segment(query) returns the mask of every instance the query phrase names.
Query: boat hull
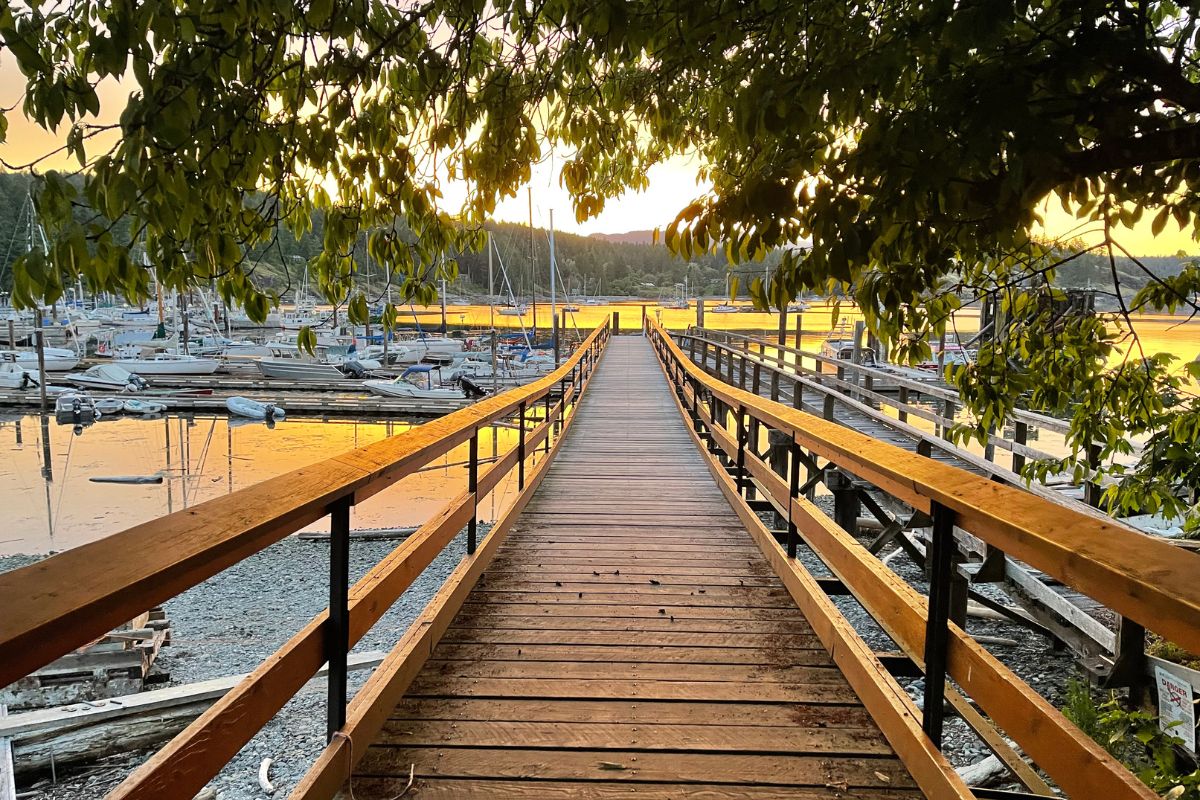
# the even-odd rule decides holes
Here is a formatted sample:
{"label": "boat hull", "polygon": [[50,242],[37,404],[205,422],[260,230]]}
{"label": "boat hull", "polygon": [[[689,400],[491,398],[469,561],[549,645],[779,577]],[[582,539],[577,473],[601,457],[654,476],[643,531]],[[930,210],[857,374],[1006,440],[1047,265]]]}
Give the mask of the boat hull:
{"label": "boat hull", "polygon": [[151,375],[209,375],[215,373],[221,363],[215,359],[197,358],[190,360],[119,359],[112,362],[131,372],[142,376]]}
{"label": "boat hull", "polygon": [[345,376],[342,372],[332,365],[298,361],[287,359],[262,359],[256,362],[263,377],[302,381],[335,381],[344,380]]}
{"label": "boat hull", "polygon": [[364,386],[373,394],[384,397],[407,398],[433,400],[465,400],[465,396],[462,391],[450,389],[424,389],[410,384],[387,381],[365,381]]}

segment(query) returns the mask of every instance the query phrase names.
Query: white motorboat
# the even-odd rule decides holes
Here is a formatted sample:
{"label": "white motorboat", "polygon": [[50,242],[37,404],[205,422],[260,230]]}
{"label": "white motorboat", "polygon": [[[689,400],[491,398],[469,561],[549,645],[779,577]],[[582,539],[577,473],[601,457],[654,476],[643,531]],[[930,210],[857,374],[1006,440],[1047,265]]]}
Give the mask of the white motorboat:
{"label": "white motorboat", "polygon": [[[45,370],[49,372],[69,371],[76,368],[80,360],[80,356],[73,350],[62,348],[44,347],[43,352]],[[0,361],[15,363],[22,367],[35,373],[39,370],[36,350],[8,350],[0,351]]]}
{"label": "white motorboat", "polygon": [[334,365],[321,362],[302,352],[294,345],[271,343],[268,346],[272,354],[270,358],[262,358],[255,362],[264,377],[301,381],[339,381],[345,379],[345,374]]}
{"label": "white motorboat", "polygon": [[167,408],[166,404],[158,402],[144,400],[133,398],[123,400],[123,407],[126,412],[138,414],[153,414],[165,412]]}
{"label": "white motorboat", "polygon": [[[437,368],[431,365],[419,364],[408,368],[395,380],[368,380],[362,385],[372,393],[381,396],[423,399],[456,400],[466,399],[464,392],[458,388],[435,388],[432,384],[432,375]],[[423,379],[424,385],[417,383]]]}
{"label": "white motorboat", "polygon": [[264,420],[268,419],[280,420],[285,417],[285,409],[272,403],[264,403],[240,396],[234,396],[226,400],[226,407],[231,414],[238,416],[256,420]]}
{"label": "white motorboat", "polygon": [[93,404],[96,411],[105,416],[117,414],[124,410],[124,400],[114,397],[97,398]]}
{"label": "white motorboat", "polygon": [[528,312],[525,306],[517,306],[513,307],[499,308],[496,313],[502,316],[513,316],[522,317]]}
{"label": "white motorboat", "polygon": [[176,353],[160,352],[149,356],[129,358],[125,357],[115,359],[113,363],[131,372],[142,375],[211,375],[221,366],[219,360]]}
{"label": "white motorboat", "polygon": [[0,389],[24,389],[38,386],[37,375],[33,373],[14,362],[0,362]]}
{"label": "white motorboat", "polygon": [[424,335],[413,339],[402,339],[397,341],[397,345],[415,353],[420,360],[430,357],[452,357],[462,354],[466,347],[465,340],[440,336],[428,336]]}
{"label": "white motorboat", "polygon": [[116,391],[127,391],[131,392],[144,390],[148,385],[144,379],[115,363],[93,366],[81,373],[70,373],[64,376],[64,380],[76,385],[86,388]]}
{"label": "white motorboat", "polygon": [[738,313],[739,310],[737,306],[726,304],[720,304],[709,309],[710,313],[716,313],[720,314],[729,313]]}
{"label": "white motorboat", "polygon": [[261,372],[264,377],[301,381],[337,381],[345,379],[345,375],[335,366],[314,361],[305,361],[300,359],[276,358],[263,359],[256,362]]}
{"label": "white motorboat", "polygon": [[[389,346],[387,364],[394,365],[414,364],[426,360],[444,360],[463,357],[467,344],[461,339],[428,336],[415,339],[402,339]],[[374,359],[382,359],[382,346],[371,345],[363,351],[363,358]]]}

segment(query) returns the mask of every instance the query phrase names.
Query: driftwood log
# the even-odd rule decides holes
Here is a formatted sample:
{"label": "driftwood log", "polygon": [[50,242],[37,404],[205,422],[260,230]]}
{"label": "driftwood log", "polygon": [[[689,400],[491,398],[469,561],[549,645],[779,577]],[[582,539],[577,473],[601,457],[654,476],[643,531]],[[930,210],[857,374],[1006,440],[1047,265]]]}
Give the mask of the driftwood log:
{"label": "driftwood log", "polygon": [[[171,738],[246,676],[237,675],[103,700],[29,712],[0,719],[0,742],[11,740],[16,775],[49,769],[52,760],[58,766],[89,761],[106,755],[151,747]],[[385,653],[375,651],[349,656],[348,667],[352,670],[372,668],[382,661]]]}

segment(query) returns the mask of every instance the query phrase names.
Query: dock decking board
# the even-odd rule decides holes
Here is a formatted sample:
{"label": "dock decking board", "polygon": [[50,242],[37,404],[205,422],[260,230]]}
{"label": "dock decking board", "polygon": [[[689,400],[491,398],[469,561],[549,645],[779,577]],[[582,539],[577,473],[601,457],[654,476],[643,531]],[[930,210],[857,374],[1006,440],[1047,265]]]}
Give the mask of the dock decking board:
{"label": "dock decking board", "polygon": [[800,798],[916,798],[915,786],[710,477],[685,428],[650,347],[643,338],[614,338],[558,456],[534,497],[411,688],[355,770],[353,794],[362,800],[392,798],[406,786],[412,768],[417,780],[405,797],[428,798]]}

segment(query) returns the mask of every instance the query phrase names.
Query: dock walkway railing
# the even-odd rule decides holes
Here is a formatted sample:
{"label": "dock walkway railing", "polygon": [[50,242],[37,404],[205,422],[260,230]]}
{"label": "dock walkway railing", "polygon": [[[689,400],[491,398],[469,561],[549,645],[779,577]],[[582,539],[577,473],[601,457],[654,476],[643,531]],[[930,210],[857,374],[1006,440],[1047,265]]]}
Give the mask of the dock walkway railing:
{"label": "dock walkway railing", "polygon": [[[330,516],[330,605],[121,784],[108,797],[171,800],[193,797],[328,661],[328,728],[332,740],[347,722],[346,658],[348,650],[366,634],[426,567],[466,527],[465,564],[477,550],[477,504],[515,470],[518,492],[509,511],[519,513],[567,425],[608,341],[611,326],[607,320],[596,327],[561,367],[547,376],[366,447],[359,448],[0,575],[0,687],[14,681],[75,648],[88,644],[137,614],[167,600],[323,517]],[[466,489],[352,586],[348,586],[350,508],[466,442],[470,446]],[[519,433],[516,446],[481,471],[478,444],[480,431],[516,415]],[[302,797],[331,797],[347,771],[344,763],[339,770],[326,769],[305,783]],[[378,700],[367,684],[349,710],[361,717]],[[528,475],[530,459],[540,446],[546,457]]]}
{"label": "dock walkway railing", "polygon": [[[1033,566],[1191,652],[1200,651],[1200,557],[1168,543],[873,438],[830,421],[769,400],[715,378],[693,362],[660,324],[648,319],[647,331],[697,438],[709,450],[710,468],[730,499],[748,504],[758,494],[787,522],[768,554],[789,587],[814,580],[796,557],[802,542],[828,566],[838,586],[851,593],[925,675],[922,728],[931,741],[940,745],[945,701],[958,694],[946,685],[949,678],[1070,796],[1081,798],[1154,798],[1155,794],[956,624],[951,591],[956,575],[953,553],[956,527]],[[927,559],[930,578],[929,598],[923,597],[805,497],[803,484],[826,467],[843,469],[932,519],[932,540]],[[896,706],[896,698],[879,699],[870,682],[855,687],[902,759],[919,750],[905,734],[904,718],[917,709]],[[750,429],[774,431],[789,441],[789,458],[771,465],[758,451]],[[846,662],[853,654],[833,651],[835,659],[852,680],[862,664]],[[814,629],[821,630],[821,621],[810,616]],[[743,515],[749,528],[757,518]]]}
{"label": "dock walkway railing", "polygon": [[[779,373],[796,379],[800,403],[806,388],[818,399],[836,395],[835,401],[904,433],[928,440],[927,446],[943,449],[952,448],[956,456],[962,451],[945,441],[947,432],[958,421],[954,417],[963,402],[956,390],[941,384],[939,380],[920,380],[896,371],[882,369],[796,348],[764,337],[705,328],[694,328],[682,336],[693,338],[701,348],[707,342],[724,369],[732,369],[741,388],[754,379],[755,362],[759,370],[769,362]],[[1011,438],[1002,431],[993,431],[983,458],[974,457],[973,465],[982,470],[1010,477],[1021,470],[1026,461],[1054,458],[1054,454],[1029,446],[1030,434],[1040,428],[1063,436],[1070,432],[1070,422],[1024,409],[1015,409],[1011,414],[1013,432]],[[991,455],[996,447],[1012,454],[1012,471],[997,467]],[[938,435],[932,436],[907,424],[910,416],[932,423]],[[910,402],[916,395],[934,401],[936,409]],[[896,387],[896,396],[880,393],[880,387],[891,384]],[[773,394],[777,392],[779,378],[773,375],[769,378]],[[880,413],[882,406],[896,411],[896,418]]]}

